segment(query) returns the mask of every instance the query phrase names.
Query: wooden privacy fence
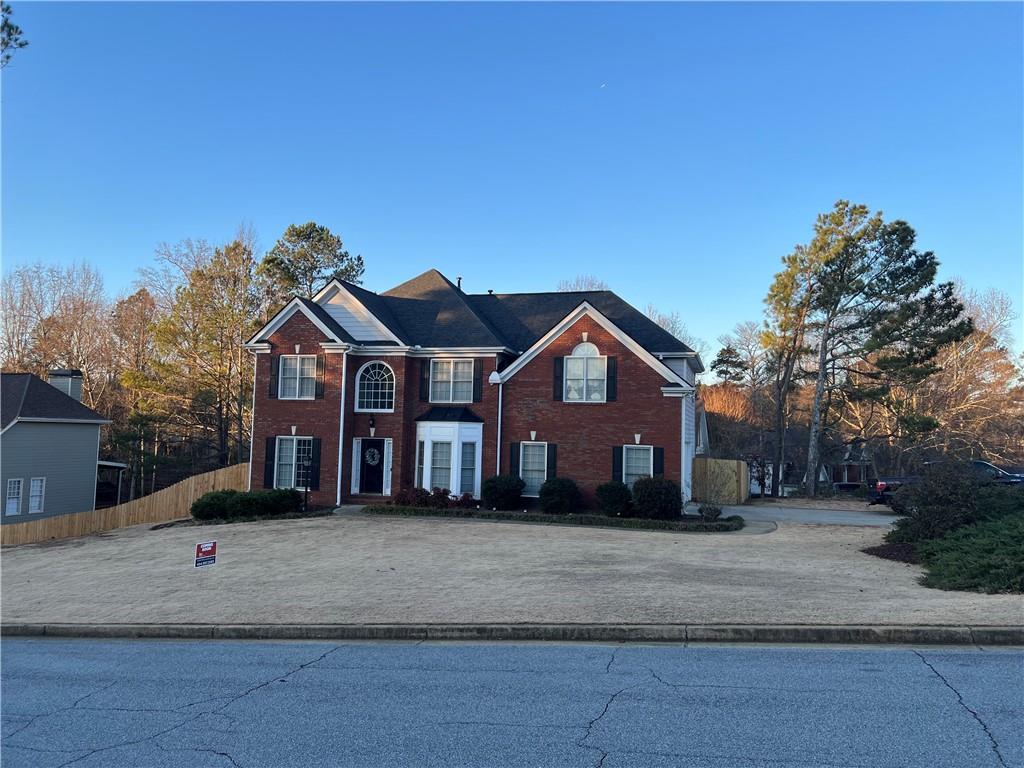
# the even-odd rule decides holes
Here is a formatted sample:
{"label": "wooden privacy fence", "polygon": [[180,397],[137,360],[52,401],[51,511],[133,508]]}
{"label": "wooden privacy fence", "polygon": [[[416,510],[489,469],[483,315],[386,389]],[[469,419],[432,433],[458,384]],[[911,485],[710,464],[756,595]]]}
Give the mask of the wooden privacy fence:
{"label": "wooden privacy fence", "polygon": [[732,505],[745,503],[749,497],[749,471],[746,461],[697,457],[693,459],[692,496],[695,501]]}
{"label": "wooden privacy fence", "polygon": [[26,544],[55,539],[73,537],[140,524],[164,522],[188,516],[192,502],[209,491],[228,489],[244,490],[248,485],[249,463],[241,463],[188,478],[150,495],[112,507],[92,511],[55,516],[26,522],[0,525],[0,541],[4,546]]}

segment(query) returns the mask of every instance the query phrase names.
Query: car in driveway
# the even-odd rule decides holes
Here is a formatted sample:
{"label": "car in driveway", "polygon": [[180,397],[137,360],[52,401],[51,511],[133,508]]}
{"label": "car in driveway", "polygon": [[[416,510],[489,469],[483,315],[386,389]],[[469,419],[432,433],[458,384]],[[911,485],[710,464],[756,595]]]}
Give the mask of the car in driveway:
{"label": "car in driveway", "polygon": [[[883,477],[878,479],[873,487],[869,488],[868,492],[869,504],[882,504],[891,505],[894,495],[901,487],[915,483],[921,478],[917,475],[898,477]],[[982,481],[1002,485],[1024,485],[1024,475],[1017,474],[1008,472],[987,461],[975,459],[969,463]],[[942,462],[927,462],[924,466],[933,466]]]}

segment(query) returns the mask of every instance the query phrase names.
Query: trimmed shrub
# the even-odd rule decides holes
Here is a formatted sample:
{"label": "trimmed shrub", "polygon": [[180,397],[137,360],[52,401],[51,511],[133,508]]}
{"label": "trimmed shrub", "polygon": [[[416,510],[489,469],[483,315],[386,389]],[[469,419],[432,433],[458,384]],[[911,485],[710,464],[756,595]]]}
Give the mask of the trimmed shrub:
{"label": "trimmed shrub", "polygon": [[446,509],[451,506],[452,499],[450,489],[435,487],[431,491],[427,500],[427,506],[434,509]]}
{"label": "trimmed shrub", "polygon": [[610,517],[626,517],[630,516],[632,504],[632,494],[628,486],[618,481],[611,481],[598,486],[596,490],[596,496],[602,513]]}
{"label": "trimmed shrub", "polygon": [[699,514],[703,520],[710,522],[717,520],[722,513],[722,509],[720,506],[709,504],[701,504],[698,509]]}
{"label": "trimmed shrub", "polygon": [[512,475],[496,475],[483,480],[481,491],[481,498],[482,506],[486,509],[509,510],[521,508],[522,491],[525,487],[525,483],[520,477]]}
{"label": "trimmed shrub", "polygon": [[475,509],[478,507],[478,503],[471,493],[465,492],[454,502],[453,506],[463,509]]}
{"label": "trimmed shrub", "polygon": [[239,492],[235,490],[210,491],[194,501],[190,508],[191,515],[194,519],[203,520],[227,517],[227,502]]}
{"label": "trimmed shrub", "polygon": [[664,478],[653,478],[645,477],[635,480],[632,491],[635,516],[644,518],[664,520],[673,520],[681,517],[682,507],[680,487],[672,481]]}
{"label": "trimmed shrub", "polygon": [[1017,514],[961,528],[937,540],[923,542],[917,545],[917,552],[928,571],[921,581],[925,586],[948,590],[959,590],[992,593],[1024,593],[1024,519]]}
{"label": "trimmed shrub", "polygon": [[545,481],[539,490],[539,501],[541,509],[548,514],[569,514],[578,511],[582,504],[582,496],[576,483],[568,478],[555,477]]}
{"label": "trimmed shrub", "polygon": [[925,468],[918,482],[902,486],[894,496],[893,509],[908,516],[897,521],[886,537],[890,543],[910,543],[937,539],[956,529],[978,522],[998,519],[1010,514],[1024,513],[1024,491],[1018,488],[985,483],[969,464],[946,462]]}

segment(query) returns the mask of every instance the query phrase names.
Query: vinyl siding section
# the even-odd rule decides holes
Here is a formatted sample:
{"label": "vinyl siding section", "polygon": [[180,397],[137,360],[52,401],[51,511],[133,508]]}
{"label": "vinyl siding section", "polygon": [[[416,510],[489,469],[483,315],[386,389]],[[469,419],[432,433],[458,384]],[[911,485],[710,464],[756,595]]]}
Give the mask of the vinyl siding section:
{"label": "vinyl siding section", "polygon": [[[61,514],[74,513],[92,510],[95,504],[95,497],[99,425],[19,422],[10,427],[0,439],[0,487],[6,497],[7,479],[20,477],[23,482],[20,514],[11,516],[0,514],[3,524],[28,521]],[[46,477],[44,512],[28,514],[30,486],[32,477]],[[5,503],[0,513],[7,511]]]}
{"label": "vinyl siding section", "polygon": [[380,327],[361,305],[350,296],[340,291],[335,290],[323,298],[319,302],[331,317],[349,333],[355,339],[362,341],[387,341],[391,338]]}

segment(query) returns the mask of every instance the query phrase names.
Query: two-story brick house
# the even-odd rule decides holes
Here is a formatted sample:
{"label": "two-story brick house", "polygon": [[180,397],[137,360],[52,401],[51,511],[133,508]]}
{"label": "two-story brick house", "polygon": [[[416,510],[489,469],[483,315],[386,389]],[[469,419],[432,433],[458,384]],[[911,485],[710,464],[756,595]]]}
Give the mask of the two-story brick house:
{"label": "two-story brick house", "polygon": [[350,499],[387,497],[406,487],[441,487],[478,496],[483,478],[511,472],[524,478],[527,496],[536,496],[543,480],[557,475],[574,479],[590,501],[597,486],[614,478],[629,483],[644,475],[664,476],[677,482],[689,499],[691,462],[694,452],[694,382],[703,365],[696,353],[610,291],[514,294],[467,294],[434,269],[379,295],[342,281],[333,281],[311,299],[294,298],[246,344],[255,357],[251,488],[308,487],[312,504],[331,505]]}

